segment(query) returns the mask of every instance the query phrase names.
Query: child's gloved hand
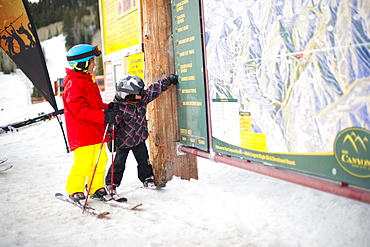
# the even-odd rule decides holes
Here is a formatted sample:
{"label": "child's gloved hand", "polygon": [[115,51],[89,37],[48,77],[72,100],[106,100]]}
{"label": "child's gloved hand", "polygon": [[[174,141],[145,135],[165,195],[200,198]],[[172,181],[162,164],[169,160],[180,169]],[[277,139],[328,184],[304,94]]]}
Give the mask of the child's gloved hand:
{"label": "child's gloved hand", "polygon": [[178,82],[178,76],[174,74],[171,74],[168,78],[167,76],[168,81],[172,84],[176,85]]}
{"label": "child's gloved hand", "polygon": [[116,122],[115,118],[118,113],[118,111],[115,111],[108,108],[104,111],[105,115],[105,120],[104,118],[105,123],[113,124],[117,123]]}
{"label": "child's gloved hand", "polygon": [[117,102],[110,102],[108,105],[108,109],[116,111],[119,111],[119,103]]}

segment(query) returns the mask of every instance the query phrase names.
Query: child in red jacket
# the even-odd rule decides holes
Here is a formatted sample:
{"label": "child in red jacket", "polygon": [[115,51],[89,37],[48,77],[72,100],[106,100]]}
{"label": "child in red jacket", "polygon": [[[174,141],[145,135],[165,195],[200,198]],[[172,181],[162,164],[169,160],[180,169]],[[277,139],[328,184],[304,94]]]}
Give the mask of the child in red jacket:
{"label": "child in red jacket", "polygon": [[[108,104],[103,103],[98,86],[91,74],[92,74],[95,66],[95,57],[101,54],[99,48],[86,44],[81,44],[73,47],[67,52],[67,59],[73,69],[66,69],[67,75],[65,79],[63,98],[64,110],[68,140],[70,146],[70,150],[74,152],[74,162],[67,180],[66,187],[67,192],[72,200],[76,202],[85,199],[84,191],[86,184],[90,186],[91,178],[102,142],[109,142],[107,134],[103,140],[106,127],[107,115],[104,110],[108,108]],[[91,187],[90,193],[100,199],[107,194],[104,183],[105,167],[108,159],[104,147],[101,151],[100,157]]]}

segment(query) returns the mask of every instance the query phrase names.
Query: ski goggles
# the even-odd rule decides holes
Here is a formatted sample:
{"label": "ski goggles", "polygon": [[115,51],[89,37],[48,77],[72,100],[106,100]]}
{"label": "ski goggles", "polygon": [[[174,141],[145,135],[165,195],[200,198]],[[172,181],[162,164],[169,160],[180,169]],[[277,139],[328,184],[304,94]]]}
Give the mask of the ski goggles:
{"label": "ski goggles", "polygon": [[123,88],[117,88],[117,90],[116,88],[117,92],[123,92],[129,94],[139,95],[143,96],[144,94],[144,88],[140,88],[136,90],[129,89]]}
{"label": "ski goggles", "polygon": [[68,61],[72,61],[82,59],[88,57],[95,56],[99,56],[101,55],[101,51],[97,45],[90,51],[85,53],[83,53],[73,56],[68,56],[67,59]]}

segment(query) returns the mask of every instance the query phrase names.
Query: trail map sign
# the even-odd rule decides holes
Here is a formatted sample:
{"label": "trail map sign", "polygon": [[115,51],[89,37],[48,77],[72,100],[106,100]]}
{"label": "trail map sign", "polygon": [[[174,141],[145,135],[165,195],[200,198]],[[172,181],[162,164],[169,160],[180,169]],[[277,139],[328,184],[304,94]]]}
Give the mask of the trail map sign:
{"label": "trail map sign", "polygon": [[[180,77],[178,100],[181,141],[184,145],[202,148],[207,147],[206,114],[204,92],[209,93],[210,117],[211,148],[217,153],[255,161],[363,187],[370,188],[370,41],[368,6],[364,0],[356,0],[349,4],[346,0],[331,1],[327,0],[311,1],[282,1],[185,0],[172,2],[172,6],[176,69]],[[204,56],[202,50],[200,16],[204,17]],[[209,88],[204,89],[203,65],[206,69]],[[199,16],[199,5],[204,8]]]}
{"label": "trail map sign", "polygon": [[370,34],[368,30],[370,23],[369,6],[363,0],[347,1],[342,0],[334,1],[323,0],[315,1],[261,1],[203,0],[206,41],[207,67],[210,89],[211,107],[212,141],[214,151],[227,155],[245,158],[370,188],[370,51],[369,46]]}

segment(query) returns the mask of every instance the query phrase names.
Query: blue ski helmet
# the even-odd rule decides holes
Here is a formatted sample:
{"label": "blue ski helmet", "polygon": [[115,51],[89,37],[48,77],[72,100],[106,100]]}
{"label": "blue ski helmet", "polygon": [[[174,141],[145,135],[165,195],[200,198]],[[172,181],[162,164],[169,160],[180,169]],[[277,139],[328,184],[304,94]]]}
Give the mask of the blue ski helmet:
{"label": "blue ski helmet", "polygon": [[88,63],[90,59],[96,56],[100,56],[101,52],[98,46],[94,46],[87,44],[80,44],[74,46],[68,50],[67,55],[67,59],[69,63],[69,65],[75,69],[80,70],[86,70],[89,64],[90,63]]}
{"label": "blue ski helmet", "polygon": [[140,95],[142,91],[141,89],[145,86],[144,82],[143,81],[140,77],[133,75],[126,75],[125,77],[119,80],[116,84],[116,90],[118,95],[123,99],[128,95],[132,94],[135,95]]}

